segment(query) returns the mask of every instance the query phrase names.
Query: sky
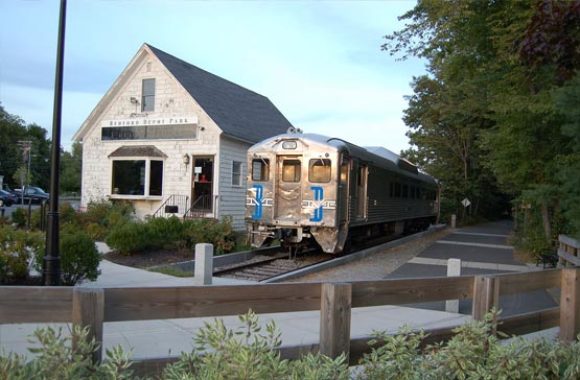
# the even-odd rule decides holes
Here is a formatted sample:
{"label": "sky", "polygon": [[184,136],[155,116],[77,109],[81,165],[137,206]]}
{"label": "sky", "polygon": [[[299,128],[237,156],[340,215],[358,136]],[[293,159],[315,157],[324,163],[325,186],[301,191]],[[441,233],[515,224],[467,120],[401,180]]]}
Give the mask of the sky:
{"label": "sky", "polygon": [[[383,146],[395,152],[408,148],[407,129],[401,119],[407,104],[403,96],[412,94],[410,83],[413,77],[426,73],[424,63],[415,59],[400,61],[380,49],[385,35],[402,28],[403,24],[396,18],[415,6],[415,1],[194,1],[178,0],[69,0],[67,9],[61,142],[65,149],[70,149],[72,136],[143,44],[148,43],[201,68],[268,97],[293,125],[306,132],[338,137],[361,146]],[[0,102],[6,111],[19,116],[28,123],[35,123],[51,131],[52,121],[59,4],[58,0],[0,0]]]}

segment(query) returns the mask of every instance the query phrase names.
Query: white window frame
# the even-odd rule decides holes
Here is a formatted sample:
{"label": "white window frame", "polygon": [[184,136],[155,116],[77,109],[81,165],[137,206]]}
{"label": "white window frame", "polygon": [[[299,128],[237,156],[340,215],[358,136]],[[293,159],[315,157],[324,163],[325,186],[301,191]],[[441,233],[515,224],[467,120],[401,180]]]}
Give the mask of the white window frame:
{"label": "white window frame", "polygon": [[[233,188],[234,187],[242,187],[243,162],[239,161],[232,160],[231,182]],[[237,173],[238,177],[237,176],[238,182],[234,181],[236,173],[235,168],[236,164],[239,164],[239,172]]]}
{"label": "white window frame", "polygon": [[[111,182],[109,188],[110,193],[109,197],[112,199],[163,199],[165,180],[165,160],[158,157],[116,157],[111,159],[110,173],[109,177]],[[145,161],[144,191],[144,195],[116,194],[113,193],[113,167],[115,161]],[[163,178],[162,183],[161,195],[150,195],[151,167],[151,161],[163,161],[163,170],[162,174]]]}
{"label": "white window frame", "polygon": [[[156,78],[143,78],[142,80],[141,93],[141,112],[155,112],[155,107],[157,84]],[[145,81],[147,80],[151,80],[153,84],[153,92],[152,96],[151,94],[146,95],[145,92]],[[153,99],[152,103],[147,103],[152,105],[152,109],[145,109],[145,98],[148,97],[152,97]]]}

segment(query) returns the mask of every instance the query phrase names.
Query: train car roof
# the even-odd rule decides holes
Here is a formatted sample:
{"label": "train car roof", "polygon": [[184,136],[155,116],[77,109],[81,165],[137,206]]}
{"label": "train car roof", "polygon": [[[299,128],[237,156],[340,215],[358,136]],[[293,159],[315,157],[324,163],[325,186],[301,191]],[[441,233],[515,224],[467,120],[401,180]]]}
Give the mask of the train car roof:
{"label": "train car roof", "polygon": [[307,133],[288,133],[272,137],[254,145],[250,149],[259,147],[278,140],[285,139],[301,139],[313,141],[323,145],[327,145],[339,150],[346,150],[350,156],[376,165],[398,173],[406,177],[420,180],[428,183],[437,184],[435,178],[419,170],[417,166],[393,152],[385,148],[376,146],[370,147],[361,147],[341,139],[317,134]]}

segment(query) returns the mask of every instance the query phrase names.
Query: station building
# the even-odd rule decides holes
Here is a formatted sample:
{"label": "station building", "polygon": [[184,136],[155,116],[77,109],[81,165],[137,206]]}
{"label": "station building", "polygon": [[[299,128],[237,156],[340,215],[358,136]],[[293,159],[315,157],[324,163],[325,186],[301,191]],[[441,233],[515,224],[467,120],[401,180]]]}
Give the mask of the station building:
{"label": "station building", "polygon": [[100,101],[72,138],[83,144],[81,207],[86,207],[89,202],[106,199],[131,201],[138,217],[175,215],[179,216],[221,218],[231,215],[236,229],[243,229],[247,170],[246,150],[255,143],[272,136],[286,132],[292,125],[267,98],[199,68],[145,43]]}

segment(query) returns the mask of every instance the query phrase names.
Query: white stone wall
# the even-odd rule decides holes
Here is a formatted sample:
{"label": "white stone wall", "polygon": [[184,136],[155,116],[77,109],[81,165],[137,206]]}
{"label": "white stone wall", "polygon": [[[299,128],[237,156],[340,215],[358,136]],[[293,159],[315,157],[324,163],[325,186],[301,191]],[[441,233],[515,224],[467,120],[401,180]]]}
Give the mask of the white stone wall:
{"label": "white stone wall", "polygon": [[[81,207],[86,207],[89,202],[105,199],[111,195],[112,160],[107,157],[120,146],[140,145],[154,145],[168,156],[164,161],[163,200],[172,194],[178,194],[191,196],[192,162],[186,168],[183,162],[183,155],[216,155],[215,192],[219,186],[218,156],[220,129],[155,57],[146,54],[137,59],[133,68],[127,71],[127,82],[120,81],[118,91],[114,92],[114,98],[105,107],[102,112],[93,119],[83,140],[82,192]],[[156,78],[155,111],[147,114],[151,118],[197,115],[199,125],[196,140],[152,140],[130,141],[101,141],[101,121],[106,120],[130,118],[132,113],[140,112],[140,105],[131,104],[130,98],[134,97],[141,100],[142,79]],[[142,200],[134,201],[137,216],[141,217],[154,213],[163,201],[158,198],[153,200]]]}
{"label": "white stone wall", "polygon": [[[219,208],[221,217],[227,216],[231,216],[233,220],[234,228],[241,231],[245,229],[245,224],[244,220],[245,212],[245,202],[247,182],[247,151],[250,145],[229,138],[222,135],[220,143],[221,147],[220,152],[220,160],[219,165],[220,179]],[[241,186],[232,185],[232,173],[233,161],[241,162]]]}

